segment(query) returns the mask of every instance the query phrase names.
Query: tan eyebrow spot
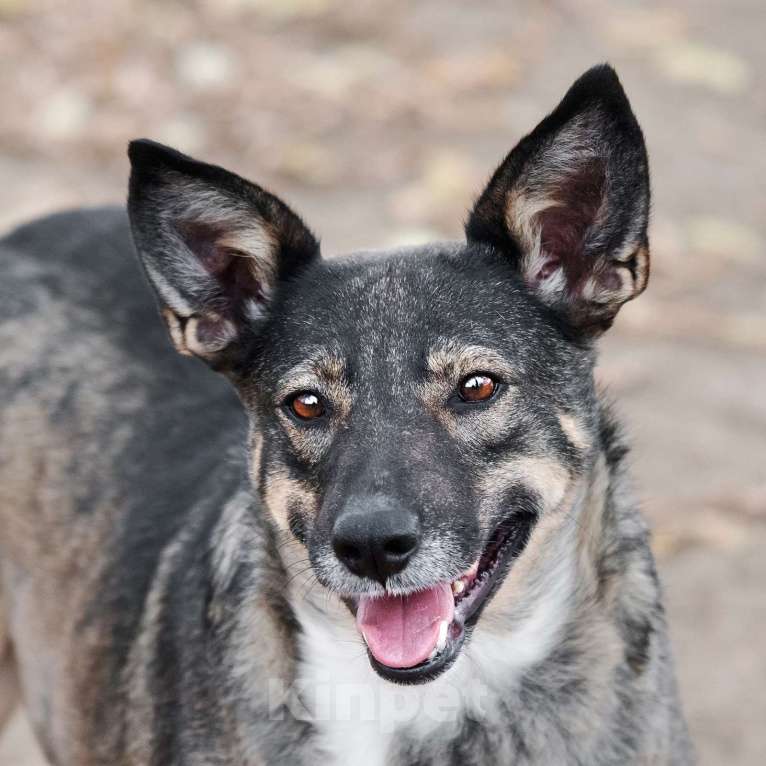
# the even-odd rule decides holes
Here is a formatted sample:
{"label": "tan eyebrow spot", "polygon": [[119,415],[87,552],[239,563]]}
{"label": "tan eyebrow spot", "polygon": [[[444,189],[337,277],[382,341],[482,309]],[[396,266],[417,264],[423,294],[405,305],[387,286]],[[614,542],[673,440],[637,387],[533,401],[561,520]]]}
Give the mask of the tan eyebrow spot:
{"label": "tan eyebrow spot", "polygon": [[453,437],[472,443],[498,435],[507,425],[513,405],[513,398],[507,390],[497,403],[476,417],[481,417],[481,428],[464,428],[455,414],[445,407],[445,403],[463,378],[474,372],[492,373],[508,381],[513,380],[515,370],[508,361],[492,349],[478,345],[467,345],[452,341],[439,341],[432,347],[426,358],[427,378],[419,387],[419,394],[424,405],[444,426]]}
{"label": "tan eyebrow spot", "polygon": [[278,407],[280,419],[296,452],[306,461],[313,462],[319,459],[332,441],[332,429],[347,420],[350,414],[352,403],[352,392],[346,380],[346,370],[343,358],[332,350],[320,349],[307,359],[294,367],[282,376],[276,387],[276,398],[277,404],[302,391],[317,391],[329,402],[331,409],[328,427],[311,431],[298,426]]}
{"label": "tan eyebrow spot", "polygon": [[290,369],[281,379],[277,386],[277,399],[283,400],[303,390],[319,390],[330,402],[338,419],[344,419],[349,415],[352,402],[351,390],[346,381],[346,368],[344,360],[340,355],[325,349],[318,351],[310,358]]}
{"label": "tan eyebrow spot", "polygon": [[510,378],[514,375],[515,371],[508,361],[493,349],[477,345],[465,345],[452,341],[443,341],[431,348],[426,361],[427,369],[432,375],[444,378],[455,384],[463,377],[473,372],[494,372]]}

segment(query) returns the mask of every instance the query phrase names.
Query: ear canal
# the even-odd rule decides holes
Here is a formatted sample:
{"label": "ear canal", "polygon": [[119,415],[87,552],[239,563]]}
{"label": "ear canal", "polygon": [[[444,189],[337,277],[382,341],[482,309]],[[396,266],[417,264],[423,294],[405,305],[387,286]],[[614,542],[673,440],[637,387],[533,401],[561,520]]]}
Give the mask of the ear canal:
{"label": "ear canal", "polygon": [[268,310],[270,299],[280,280],[294,274],[320,256],[318,242],[300,219],[280,200],[259,187],[219,167],[202,163],[151,141],[132,141],[129,152],[132,168],[128,206],[135,244],[147,275],[156,292],[174,345],[180,353],[200,357],[216,368],[225,369],[241,354],[245,340]]}
{"label": "ear canal", "polygon": [[467,240],[492,246],[512,261],[529,289],[544,303],[556,311],[577,331],[596,335],[608,327],[622,304],[644,291],[649,273],[647,230],[649,203],[648,165],[643,137],[615,71],[605,65],[588,70],[572,87],[557,108],[511,151],[492,177],[470,215],[466,227]]}

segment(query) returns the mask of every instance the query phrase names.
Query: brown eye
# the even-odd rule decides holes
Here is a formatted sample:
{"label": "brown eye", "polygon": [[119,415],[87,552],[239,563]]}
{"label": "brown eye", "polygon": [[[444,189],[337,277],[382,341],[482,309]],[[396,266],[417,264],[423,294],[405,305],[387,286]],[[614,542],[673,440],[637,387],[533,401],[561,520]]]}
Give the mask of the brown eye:
{"label": "brown eye", "polygon": [[289,406],[293,413],[299,418],[303,420],[311,420],[321,417],[325,412],[325,408],[321,399],[317,394],[310,392],[303,392],[294,396],[290,402]]}
{"label": "brown eye", "polygon": [[485,401],[492,397],[497,388],[497,384],[495,380],[489,376],[484,374],[472,374],[464,379],[459,388],[459,394],[462,400],[468,402],[478,402]]}

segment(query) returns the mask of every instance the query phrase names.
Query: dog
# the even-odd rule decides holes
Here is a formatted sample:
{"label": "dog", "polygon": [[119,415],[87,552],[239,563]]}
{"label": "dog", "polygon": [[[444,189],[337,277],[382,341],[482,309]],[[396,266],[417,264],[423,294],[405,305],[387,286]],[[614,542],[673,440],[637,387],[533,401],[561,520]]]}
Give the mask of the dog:
{"label": "dog", "polygon": [[593,376],[597,339],[612,323],[621,305],[642,293],[649,277],[649,177],[644,138],[614,69],[602,64],[581,75],[556,108],[506,156],[467,216],[466,240],[322,259],[317,238],[285,203],[252,182],[148,140],[132,142],[128,211],[105,209],[62,213],[21,227],[2,240],[2,398],[0,482],[0,720],[22,699],[45,755],[56,766],[317,764],[583,764],[692,764],[693,752],[682,715],[649,534],[630,489],[625,441]]}

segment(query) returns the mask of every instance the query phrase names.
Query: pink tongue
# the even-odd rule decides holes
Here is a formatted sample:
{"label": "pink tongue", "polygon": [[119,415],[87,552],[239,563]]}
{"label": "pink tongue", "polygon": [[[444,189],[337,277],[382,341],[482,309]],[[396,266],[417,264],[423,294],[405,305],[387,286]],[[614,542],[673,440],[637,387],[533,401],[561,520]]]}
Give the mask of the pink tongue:
{"label": "pink tongue", "polygon": [[445,621],[450,624],[454,615],[454,597],[449,583],[441,583],[429,589],[404,596],[386,596],[375,598],[362,597],[357,610],[357,627],[364,634],[368,647],[377,661],[389,667],[398,668],[412,667],[426,660],[437,646],[440,622]]}

